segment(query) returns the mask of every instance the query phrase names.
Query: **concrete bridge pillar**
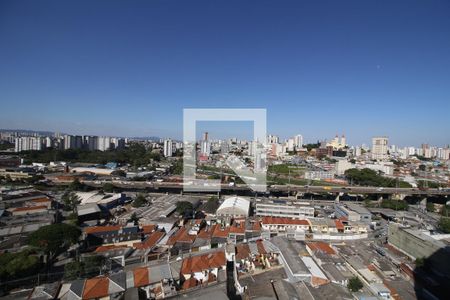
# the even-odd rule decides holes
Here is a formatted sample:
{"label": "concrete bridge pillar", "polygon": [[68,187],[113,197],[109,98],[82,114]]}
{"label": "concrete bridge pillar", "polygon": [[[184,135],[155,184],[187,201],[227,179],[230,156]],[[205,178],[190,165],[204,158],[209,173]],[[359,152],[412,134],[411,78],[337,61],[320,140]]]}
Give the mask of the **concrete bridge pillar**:
{"label": "concrete bridge pillar", "polygon": [[338,193],[335,199],[335,203],[339,203],[340,201],[340,197],[342,193]]}
{"label": "concrete bridge pillar", "polygon": [[427,197],[425,197],[420,201],[419,205],[419,209],[423,212],[425,212],[427,207]]}

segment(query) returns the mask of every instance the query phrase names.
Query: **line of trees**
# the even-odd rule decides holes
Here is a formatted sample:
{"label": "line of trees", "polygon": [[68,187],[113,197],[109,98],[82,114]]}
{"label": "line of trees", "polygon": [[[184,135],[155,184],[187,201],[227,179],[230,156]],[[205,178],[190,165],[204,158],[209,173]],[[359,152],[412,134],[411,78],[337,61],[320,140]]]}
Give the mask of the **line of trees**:
{"label": "line of trees", "polygon": [[407,188],[412,186],[409,183],[399,180],[385,177],[381,175],[376,171],[371,169],[363,168],[365,169],[359,169],[353,168],[345,171],[346,178],[354,184],[365,186],[390,187],[394,187]]}
{"label": "line of trees", "polygon": [[93,151],[82,149],[69,149],[65,150],[53,149],[47,149],[39,151],[26,151],[21,153],[21,155],[25,160],[25,162],[35,162],[48,163],[52,161],[83,162],[88,163],[105,164],[112,161],[120,163],[129,163],[132,165],[139,166],[146,165],[154,161],[161,161],[161,155],[159,152],[155,152],[141,144],[134,143],[124,149],[120,149],[105,151],[101,151],[97,150]]}

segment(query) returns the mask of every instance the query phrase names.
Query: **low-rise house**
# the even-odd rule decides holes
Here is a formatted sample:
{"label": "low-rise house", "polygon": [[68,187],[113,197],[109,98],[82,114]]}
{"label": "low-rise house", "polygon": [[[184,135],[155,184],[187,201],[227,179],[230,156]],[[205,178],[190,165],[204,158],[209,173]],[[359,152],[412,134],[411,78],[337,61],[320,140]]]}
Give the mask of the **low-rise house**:
{"label": "low-rise house", "polygon": [[133,247],[137,249],[145,249],[150,251],[154,249],[159,241],[165,236],[165,233],[161,231],[155,231],[149,234],[148,234],[146,238],[141,242],[133,243]]}
{"label": "low-rise house", "polygon": [[261,235],[264,238],[268,238],[279,235],[286,236],[290,239],[301,240],[305,240],[305,234],[310,231],[310,224],[309,220],[293,219],[289,218],[275,217],[263,217],[261,221],[261,226],[262,230]]}
{"label": "low-rise house", "polygon": [[169,238],[166,244],[166,245],[170,247],[171,253],[175,255],[179,253],[179,252],[188,251],[191,249],[195,239],[197,235],[191,234],[189,234],[189,230],[185,227],[181,227],[180,229],[171,236]]}
{"label": "low-rise house", "polygon": [[211,248],[211,241],[215,226],[211,226],[207,225],[200,230],[199,231],[192,246],[192,251],[197,251],[206,250]]}
{"label": "low-rise house", "polygon": [[36,214],[46,213],[48,209],[46,205],[37,205],[39,206],[21,207],[9,209],[7,210],[14,216],[23,216],[27,215]]}
{"label": "low-rise house", "polygon": [[184,281],[183,284],[183,288],[190,288],[202,284],[217,281],[218,274],[220,270],[225,270],[226,266],[226,259],[225,254],[223,250],[200,255],[192,256],[184,259],[182,265],[180,273]]}
{"label": "low-rise house", "polygon": [[141,241],[141,232],[139,231],[139,227],[135,226],[128,227],[124,227],[117,225],[113,225],[111,226],[98,226],[86,227],[84,230],[84,235],[86,244],[88,248],[94,246],[96,247],[100,245],[127,245],[131,247],[135,243]]}
{"label": "low-rise house", "polygon": [[120,272],[107,276],[99,276],[94,278],[79,280],[72,282],[68,291],[64,293],[62,299],[71,300],[98,299],[116,299],[125,293],[129,289],[138,288],[145,291],[147,298],[161,299],[165,297],[173,294],[173,287],[168,283],[172,278],[169,265],[164,264],[162,265],[156,265],[149,267],[141,267],[125,272]]}
{"label": "low-rise house", "polygon": [[302,260],[307,268],[311,274],[311,286],[315,287],[329,283],[329,280],[312,258],[308,256],[304,256],[303,255]]}
{"label": "low-rise house", "polygon": [[44,284],[34,287],[30,293],[27,299],[30,300],[48,300],[57,299],[61,286],[61,282],[53,282],[55,283]]}

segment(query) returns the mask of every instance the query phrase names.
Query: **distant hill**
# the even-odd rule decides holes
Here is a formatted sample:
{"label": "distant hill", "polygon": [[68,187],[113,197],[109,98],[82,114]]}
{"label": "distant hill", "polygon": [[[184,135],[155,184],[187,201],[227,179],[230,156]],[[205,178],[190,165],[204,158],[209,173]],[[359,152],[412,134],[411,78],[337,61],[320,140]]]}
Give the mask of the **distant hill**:
{"label": "distant hill", "polygon": [[[0,129],[0,132],[17,132],[21,133],[32,134],[36,133],[40,135],[52,135],[55,133],[51,131],[40,131],[24,129]],[[62,133],[60,134],[64,134],[66,133]]]}

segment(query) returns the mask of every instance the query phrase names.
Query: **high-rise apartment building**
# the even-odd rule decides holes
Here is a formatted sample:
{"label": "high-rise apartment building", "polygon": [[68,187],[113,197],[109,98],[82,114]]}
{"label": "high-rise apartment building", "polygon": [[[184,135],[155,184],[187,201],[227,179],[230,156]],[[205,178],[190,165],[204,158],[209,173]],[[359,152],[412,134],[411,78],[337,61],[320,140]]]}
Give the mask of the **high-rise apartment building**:
{"label": "high-rise apartment building", "polygon": [[373,137],[372,140],[372,151],[371,156],[372,154],[372,159],[379,160],[383,160],[387,159],[388,155],[388,137]]}
{"label": "high-rise apartment building", "polygon": [[296,135],[294,138],[294,145],[297,150],[302,148],[303,144],[303,139],[302,135]]}
{"label": "high-rise apartment building", "polygon": [[267,139],[267,143],[270,144],[278,144],[279,142],[279,140],[278,136],[274,135],[268,135]]}
{"label": "high-rise apartment building", "polygon": [[34,150],[42,150],[45,141],[40,137],[19,137],[15,139],[15,152],[27,151]]}
{"label": "high-rise apartment building", "polygon": [[173,144],[171,139],[168,139],[164,140],[164,156],[167,157],[171,157],[173,153]]}
{"label": "high-rise apartment building", "polygon": [[102,137],[98,137],[98,147],[97,149],[101,151],[107,151],[111,149],[111,139],[110,137],[100,136]]}

